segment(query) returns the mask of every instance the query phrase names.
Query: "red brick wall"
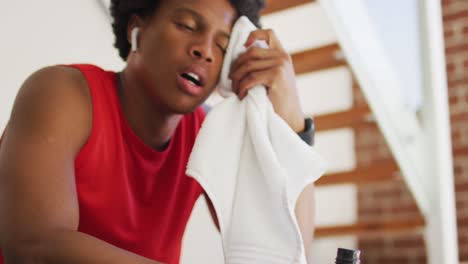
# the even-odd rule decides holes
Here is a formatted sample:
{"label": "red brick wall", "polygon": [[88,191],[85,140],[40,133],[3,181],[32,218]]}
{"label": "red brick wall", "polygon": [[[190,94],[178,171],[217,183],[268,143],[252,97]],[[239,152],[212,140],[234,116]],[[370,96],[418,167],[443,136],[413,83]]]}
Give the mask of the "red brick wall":
{"label": "red brick wall", "polygon": [[[384,221],[392,220],[399,221],[421,217],[416,205],[401,176],[402,175],[398,175],[394,180],[362,185],[358,186],[358,221],[362,223],[380,223]],[[359,237],[358,248],[362,250],[362,263],[370,264],[397,263],[401,264],[412,263],[426,263],[425,250],[422,229],[417,229],[410,232],[402,232],[383,235],[371,235]],[[392,159],[392,156],[386,143],[381,133],[375,124],[363,124],[355,128],[355,145],[357,156],[357,165],[364,167],[370,165],[375,162]],[[354,105],[360,105],[365,104],[360,90],[354,89],[355,98]]]}
{"label": "red brick wall", "polygon": [[[442,0],[445,37],[451,123],[454,159],[454,164],[460,258],[461,261],[468,261],[468,103],[468,0]],[[400,175],[395,180],[391,181],[362,185],[358,189],[358,217],[360,222],[370,222],[386,220],[402,220],[420,216],[414,201]],[[359,236],[359,247],[362,251],[362,257],[363,263],[371,264],[396,263],[426,263],[427,261],[422,229],[409,232],[389,234],[377,236]],[[375,125],[365,124],[355,128],[356,149],[358,166],[366,166],[376,161],[392,158],[384,139]],[[360,89],[354,89],[355,105],[365,104]]]}
{"label": "red brick wall", "polygon": [[449,90],[450,114],[451,122],[455,180],[456,200],[458,229],[459,251],[460,261],[468,261],[468,1],[464,0],[443,0],[444,29],[446,50],[447,73]]}

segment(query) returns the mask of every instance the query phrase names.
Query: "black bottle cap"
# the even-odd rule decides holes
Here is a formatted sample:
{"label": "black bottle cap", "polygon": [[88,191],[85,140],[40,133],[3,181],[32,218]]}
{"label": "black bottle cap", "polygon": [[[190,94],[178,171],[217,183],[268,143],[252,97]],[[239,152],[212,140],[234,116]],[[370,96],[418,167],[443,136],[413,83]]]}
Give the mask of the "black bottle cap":
{"label": "black bottle cap", "polygon": [[353,250],[341,248],[338,248],[337,252],[336,263],[348,264],[359,264],[360,262],[360,251],[358,250]]}

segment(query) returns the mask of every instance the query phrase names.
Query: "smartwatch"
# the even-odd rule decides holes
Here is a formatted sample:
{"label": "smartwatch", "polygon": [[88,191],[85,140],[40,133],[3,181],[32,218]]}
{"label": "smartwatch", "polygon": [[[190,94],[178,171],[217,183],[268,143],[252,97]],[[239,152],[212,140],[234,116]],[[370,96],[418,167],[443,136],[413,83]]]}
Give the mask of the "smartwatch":
{"label": "smartwatch", "polygon": [[308,117],[309,118],[305,118],[304,123],[305,121],[305,127],[303,132],[297,133],[300,138],[306,143],[311,146],[313,146],[314,142],[314,138],[315,130],[314,122],[312,118]]}

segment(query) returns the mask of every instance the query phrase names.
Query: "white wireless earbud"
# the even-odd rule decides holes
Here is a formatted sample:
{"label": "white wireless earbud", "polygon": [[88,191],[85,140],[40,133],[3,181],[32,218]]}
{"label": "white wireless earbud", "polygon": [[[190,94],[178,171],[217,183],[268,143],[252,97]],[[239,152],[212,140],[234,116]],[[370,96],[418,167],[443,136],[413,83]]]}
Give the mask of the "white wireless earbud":
{"label": "white wireless earbud", "polygon": [[138,49],[138,37],[139,29],[140,28],[136,27],[132,29],[131,34],[131,50],[132,52],[136,52]]}

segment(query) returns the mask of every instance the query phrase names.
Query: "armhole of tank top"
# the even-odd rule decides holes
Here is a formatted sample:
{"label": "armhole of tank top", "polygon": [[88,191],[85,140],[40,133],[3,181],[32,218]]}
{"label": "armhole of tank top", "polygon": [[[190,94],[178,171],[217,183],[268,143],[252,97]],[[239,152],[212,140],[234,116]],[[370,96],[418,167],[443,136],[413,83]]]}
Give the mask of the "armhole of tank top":
{"label": "armhole of tank top", "polygon": [[1,149],[2,142],[7,130],[8,124],[9,121],[8,121],[5,126],[3,130],[2,132],[1,130],[0,139],[0,147]]}
{"label": "armhole of tank top", "polygon": [[198,111],[199,111],[198,115],[200,119],[200,123],[199,125],[200,127],[203,122],[206,116],[211,109],[212,108],[208,106],[208,107],[204,105],[203,105],[199,107]]}
{"label": "armhole of tank top", "polygon": [[78,70],[83,76],[86,80],[87,85],[90,92],[91,99],[92,115],[92,125],[90,133],[86,141],[83,145],[79,152],[76,154],[74,163],[75,165],[75,172],[83,163],[87,155],[91,150],[90,146],[93,145],[96,140],[96,112],[95,107],[97,98],[96,92],[92,86],[94,85],[92,75],[96,70],[92,68],[89,68],[85,66],[77,65],[65,65],[63,66],[74,68]]}
{"label": "armhole of tank top", "polygon": [[[207,108],[202,105],[202,106],[197,107],[199,108],[195,110],[195,119],[196,119],[195,123],[196,127],[196,131],[195,140],[197,135],[203,124],[205,118],[208,113],[211,109],[211,107]],[[196,203],[197,199],[204,193],[204,189],[203,188],[199,182],[193,178],[190,177],[191,181],[192,179],[192,184],[196,190],[193,203]]]}

